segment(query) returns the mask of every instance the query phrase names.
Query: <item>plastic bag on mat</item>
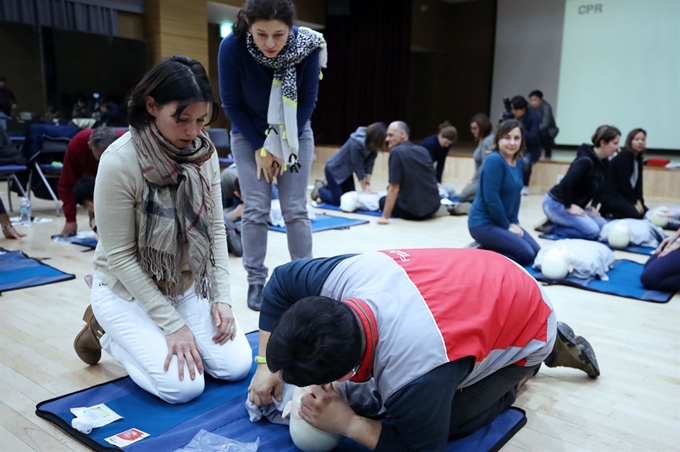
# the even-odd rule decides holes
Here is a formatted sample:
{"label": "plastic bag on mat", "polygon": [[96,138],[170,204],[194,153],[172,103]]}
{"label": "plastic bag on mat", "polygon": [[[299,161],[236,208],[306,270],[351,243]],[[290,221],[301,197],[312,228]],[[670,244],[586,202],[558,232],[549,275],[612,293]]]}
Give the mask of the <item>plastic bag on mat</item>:
{"label": "plastic bag on mat", "polygon": [[177,449],[173,452],[257,452],[260,442],[259,436],[256,441],[251,443],[244,443],[209,432],[202,428],[189,443],[183,448]]}

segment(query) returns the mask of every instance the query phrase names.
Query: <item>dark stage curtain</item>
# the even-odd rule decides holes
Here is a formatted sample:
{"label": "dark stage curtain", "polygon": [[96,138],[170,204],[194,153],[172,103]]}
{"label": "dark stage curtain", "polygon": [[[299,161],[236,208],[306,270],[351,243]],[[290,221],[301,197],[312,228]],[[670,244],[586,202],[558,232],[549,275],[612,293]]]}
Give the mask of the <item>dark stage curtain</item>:
{"label": "dark stage curtain", "polygon": [[115,36],[118,36],[117,11],[111,8],[86,4],[68,0],[0,0],[0,20],[10,21],[55,28]]}
{"label": "dark stage curtain", "polygon": [[333,9],[329,5],[324,33],[329,48],[329,62],[319,89],[319,99],[313,118],[313,126],[316,142],[320,144],[342,144],[357,127],[377,121],[409,120],[410,58],[412,0],[344,0],[349,8]]}

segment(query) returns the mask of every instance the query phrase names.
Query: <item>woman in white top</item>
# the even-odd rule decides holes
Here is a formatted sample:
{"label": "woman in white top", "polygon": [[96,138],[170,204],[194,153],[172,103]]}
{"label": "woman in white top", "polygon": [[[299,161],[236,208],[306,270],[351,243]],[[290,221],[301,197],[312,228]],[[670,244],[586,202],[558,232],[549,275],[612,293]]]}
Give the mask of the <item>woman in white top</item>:
{"label": "woman in white top", "polygon": [[129,132],[108,147],[101,159],[95,186],[94,204],[100,238],[94,257],[95,274],[92,286],[91,301],[83,319],[88,323],[73,343],[78,356],[88,364],[97,364],[103,348],[125,367],[130,376],[140,387],[170,403],[186,403],[201,394],[204,387],[204,370],[217,379],[236,380],[246,377],[251,367],[251,349],[231,310],[227,249],[222,209],[218,156],[203,126],[219,113],[206,72],[200,63],[187,57],[175,56],[160,61],[144,77],[134,90],[128,105]]}

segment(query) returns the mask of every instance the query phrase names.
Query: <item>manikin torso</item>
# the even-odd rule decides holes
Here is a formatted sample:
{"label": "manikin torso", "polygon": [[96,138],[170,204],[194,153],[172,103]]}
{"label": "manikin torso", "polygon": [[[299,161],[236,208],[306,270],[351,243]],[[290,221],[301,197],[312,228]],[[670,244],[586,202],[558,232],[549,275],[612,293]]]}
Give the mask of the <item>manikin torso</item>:
{"label": "manikin torso", "polygon": [[284,419],[290,412],[290,422],[289,429],[291,437],[296,447],[303,452],[327,452],[335,448],[341,439],[341,435],[324,432],[310,425],[300,417],[299,413],[301,398],[304,394],[311,391],[309,387],[300,388],[298,386],[294,391],[292,399],[286,406],[283,412]]}

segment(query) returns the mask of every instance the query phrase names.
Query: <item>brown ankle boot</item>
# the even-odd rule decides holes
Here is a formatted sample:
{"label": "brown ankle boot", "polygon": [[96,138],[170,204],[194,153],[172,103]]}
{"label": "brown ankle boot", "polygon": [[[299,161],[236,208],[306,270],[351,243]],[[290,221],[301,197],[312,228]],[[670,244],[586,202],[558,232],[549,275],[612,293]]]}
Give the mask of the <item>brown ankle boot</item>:
{"label": "brown ankle boot", "polygon": [[83,319],[86,324],[74,340],[74,349],[79,358],[84,362],[91,365],[97,364],[101,358],[101,347],[99,340],[104,332],[94,316],[91,306],[88,306],[84,314]]}

